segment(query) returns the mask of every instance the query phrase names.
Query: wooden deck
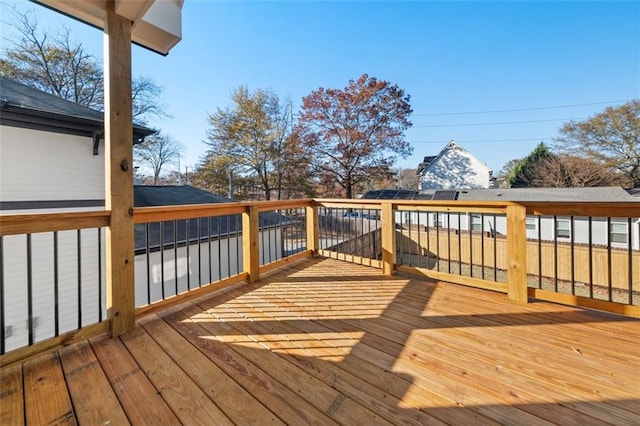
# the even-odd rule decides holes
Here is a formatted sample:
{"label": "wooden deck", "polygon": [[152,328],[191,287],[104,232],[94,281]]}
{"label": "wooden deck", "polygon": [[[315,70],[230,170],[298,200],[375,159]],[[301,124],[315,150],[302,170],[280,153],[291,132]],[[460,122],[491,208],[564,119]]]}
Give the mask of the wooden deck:
{"label": "wooden deck", "polygon": [[540,302],[518,305],[507,302],[505,295],[450,284],[415,280],[400,276],[385,278],[375,269],[322,258],[307,260],[224,294],[204,298],[142,318],[133,332],[115,340],[102,337],[45,354],[1,370],[0,424],[154,424],[293,424],[367,424],[491,424],[636,425],[640,423],[640,321]]}

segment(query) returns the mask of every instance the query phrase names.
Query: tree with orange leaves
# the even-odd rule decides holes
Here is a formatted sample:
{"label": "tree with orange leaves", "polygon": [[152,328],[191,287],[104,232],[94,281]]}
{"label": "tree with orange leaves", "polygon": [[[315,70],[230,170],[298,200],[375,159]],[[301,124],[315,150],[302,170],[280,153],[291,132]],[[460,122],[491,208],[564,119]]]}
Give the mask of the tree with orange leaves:
{"label": "tree with orange leaves", "polygon": [[411,97],[396,85],[364,74],[357,80],[350,80],[348,86],[343,89],[330,89],[320,88],[303,98],[303,104],[298,120],[297,133],[309,153],[309,159],[317,174],[318,181],[334,181],[345,190],[346,197],[351,198],[362,183],[376,179],[382,179],[392,176],[392,167],[398,154],[404,158],[412,154],[412,148],[404,139],[404,133],[412,124],[408,119],[412,111],[409,102]]}

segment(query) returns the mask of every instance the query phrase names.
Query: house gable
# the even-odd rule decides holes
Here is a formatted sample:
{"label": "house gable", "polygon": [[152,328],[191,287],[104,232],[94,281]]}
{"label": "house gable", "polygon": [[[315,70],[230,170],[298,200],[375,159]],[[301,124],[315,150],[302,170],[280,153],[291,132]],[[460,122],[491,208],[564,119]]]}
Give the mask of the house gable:
{"label": "house gable", "polygon": [[479,160],[469,152],[453,141],[451,141],[435,158],[431,157],[427,157],[430,161],[421,164],[418,171],[420,175],[420,189],[465,189],[488,188],[491,176],[491,169]]}

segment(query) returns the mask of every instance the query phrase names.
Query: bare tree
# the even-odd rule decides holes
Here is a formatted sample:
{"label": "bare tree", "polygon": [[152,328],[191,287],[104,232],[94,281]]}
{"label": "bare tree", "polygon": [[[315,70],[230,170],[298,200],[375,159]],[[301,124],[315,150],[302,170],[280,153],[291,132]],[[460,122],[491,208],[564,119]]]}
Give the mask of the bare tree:
{"label": "bare tree", "polygon": [[[101,111],[104,107],[103,96],[103,71],[101,61],[85,49],[82,43],[74,42],[68,29],[64,28],[56,32],[40,29],[31,10],[21,11],[14,7],[11,22],[3,23],[12,26],[18,32],[16,37],[2,37],[5,46],[0,55],[0,77],[13,80],[57,96],[69,101]],[[143,123],[151,116],[161,117],[166,116],[165,107],[160,101],[163,89],[146,77],[135,77],[132,84],[133,117],[136,122]]]}
{"label": "bare tree", "polygon": [[563,126],[560,130],[560,136],[557,140],[559,148],[570,154],[592,160],[602,164],[606,167],[617,170],[626,175],[633,187],[640,187],[640,100],[634,100],[617,107],[607,107],[605,111],[580,122],[571,121]]}
{"label": "bare tree", "polygon": [[183,146],[176,140],[166,135],[158,135],[149,137],[142,143],[134,146],[135,160],[150,167],[152,171],[154,185],[158,184],[162,170],[166,165],[175,164],[183,150]]}
{"label": "bare tree", "polygon": [[420,185],[420,177],[417,173],[417,169],[413,168],[409,168],[405,169],[401,169],[397,171],[396,178],[397,186],[402,189],[419,189]]}
{"label": "bare tree", "polygon": [[209,126],[206,143],[210,148],[202,164],[214,164],[222,159],[233,168],[237,175],[253,176],[257,178],[263,190],[266,199],[270,199],[272,191],[276,191],[278,198],[282,197],[285,182],[290,181],[297,170],[305,170],[306,157],[300,147],[300,140],[292,134],[292,115],[290,102],[283,104],[276,94],[261,89],[251,92],[246,87],[242,86],[232,92],[232,107],[219,108],[209,116]]}
{"label": "bare tree", "polygon": [[624,175],[608,168],[601,163],[590,159],[566,154],[558,154],[543,159],[537,163],[531,170],[531,186],[538,187],[593,187],[616,186],[625,186],[628,182]]}

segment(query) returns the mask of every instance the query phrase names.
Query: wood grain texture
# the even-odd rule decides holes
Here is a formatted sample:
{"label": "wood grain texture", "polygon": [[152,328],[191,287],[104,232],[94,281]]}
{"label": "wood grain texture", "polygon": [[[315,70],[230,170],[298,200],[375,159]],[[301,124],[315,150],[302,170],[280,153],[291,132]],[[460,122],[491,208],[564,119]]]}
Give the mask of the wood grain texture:
{"label": "wood grain texture", "polygon": [[208,394],[210,399],[216,403],[226,415],[236,423],[247,425],[280,425],[284,424],[274,413],[270,411],[222,370],[209,360],[205,355],[192,345],[185,345],[183,337],[160,318],[155,315],[151,315],[140,321],[140,325],[150,334],[175,362],[188,359],[189,362],[180,363],[183,370],[200,388],[204,392]]}
{"label": "wood grain texture", "polygon": [[50,424],[61,425],[76,425],[77,421],[73,409],[58,356],[56,352],[49,352],[26,362],[23,367],[26,423],[30,425],[46,425]]}
{"label": "wood grain texture", "polygon": [[47,351],[80,342],[101,334],[109,332],[110,328],[110,321],[106,320],[99,323],[85,326],[81,329],[68,332],[52,338],[46,339],[29,346],[17,349],[0,356],[0,367],[6,366],[37,356],[42,353]]}
{"label": "wood grain texture", "polygon": [[248,282],[253,282],[258,281],[260,276],[259,271],[260,266],[259,263],[259,214],[255,206],[249,206],[242,216],[242,224],[243,272],[248,273]]}
{"label": "wood grain texture", "polygon": [[135,323],[134,274],[134,255],[133,188],[133,173],[131,69],[131,22],[115,13],[115,1],[110,0],[106,2],[104,33],[104,57],[105,75],[104,79],[105,121],[105,208],[111,211],[111,222],[106,233],[106,291],[107,313],[111,321],[111,335],[117,336],[132,329]]}
{"label": "wood grain texture", "polygon": [[508,285],[508,296],[510,300],[520,303],[527,303],[528,299],[527,282],[527,255],[526,232],[526,208],[519,206],[507,206],[507,249],[509,262],[507,267]]}
{"label": "wood grain texture", "polygon": [[47,214],[31,214],[9,215],[0,215],[0,236],[15,235],[34,233],[93,228],[99,228],[108,226],[110,221],[110,211],[97,211],[95,212],[55,213]]}
{"label": "wood grain texture", "polygon": [[129,421],[134,425],[158,424],[169,425],[177,425],[182,424],[172,411],[136,361],[118,338],[111,338],[99,337],[91,340],[91,346],[122,407],[126,414]]}
{"label": "wood grain texture", "polygon": [[[110,425],[127,424],[128,420],[113,390],[88,342],[85,341],[59,350],[59,355],[62,365],[66,382],[75,410],[75,414],[79,424]],[[91,389],[90,393],[86,389]]]}
{"label": "wood grain texture", "polygon": [[396,235],[394,215],[393,204],[389,202],[383,202],[381,211],[382,233],[381,241],[382,247],[382,270],[384,275],[391,275],[393,274],[396,261]]}
{"label": "wood grain texture", "polygon": [[307,250],[311,251],[312,255],[317,255],[319,247],[319,235],[318,208],[314,205],[312,206],[307,206],[305,210],[306,222],[306,238]]}
{"label": "wood grain texture", "polygon": [[[387,277],[378,269],[315,256],[270,272],[259,281],[191,299],[140,319],[135,330],[118,338],[96,337],[87,343],[59,350],[65,375],[54,353],[3,369],[1,374],[20,388],[20,368],[24,369],[24,396],[8,396],[26,401],[27,412],[49,414],[58,421],[79,421],[100,396],[114,395],[131,424],[229,423],[238,424],[483,424],[557,424],[583,426],[606,424],[635,425],[640,417],[640,320],[534,300],[527,304],[513,304],[505,294],[439,281],[420,280],[398,274]],[[65,416],[64,401],[73,403],[74,411]],[[55,388],[55,400],[39,401]],[[75,397],[81,388],[98,394]],[[101,375],[108,379],[111,389],[99,383]],[[9,410],[19,416],[19,403]]]}
{"label": "wood grain texture", "polygon": [[173,362],[168,354],[164,352],[149,334],[142,327],[137,327],[133,330],[121,336],[121,339],[129,351],[139,364],[141,368],[168,405],[183,424],[220,425],[233,425],[230,420],[210,398],[188,376],[179,365]]}
{"label": "wood grain texture", "polygon": [[0,369],[0,424],[5,425],[24,425],[24,397],[22,373],[22,365],[17,364],[10,367]]}

